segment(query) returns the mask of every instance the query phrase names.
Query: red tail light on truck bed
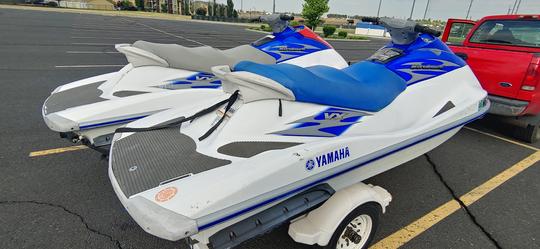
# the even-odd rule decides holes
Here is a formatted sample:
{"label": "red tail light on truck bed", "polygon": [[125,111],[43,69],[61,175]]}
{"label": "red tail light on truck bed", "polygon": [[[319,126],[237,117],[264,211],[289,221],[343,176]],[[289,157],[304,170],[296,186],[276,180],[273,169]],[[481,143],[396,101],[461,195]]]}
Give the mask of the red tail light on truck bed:
{"label": "red tail light on truck bed", "polygon": [[540,81],[540,53],[535,53],[530,63],[525,76],[521,89],[527,91],[534,91],[538,85]]}

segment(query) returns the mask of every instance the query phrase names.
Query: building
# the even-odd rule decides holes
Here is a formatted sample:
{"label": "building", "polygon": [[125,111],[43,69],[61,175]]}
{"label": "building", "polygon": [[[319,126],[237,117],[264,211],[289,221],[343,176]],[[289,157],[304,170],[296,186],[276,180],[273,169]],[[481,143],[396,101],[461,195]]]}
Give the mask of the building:
{"label": "building", "polygon": [[358,22],[356,26],[355,33],[355,34],[362,35],[374,36],[385,37],[389,37],[390,35],[389,34],[384,27],[370,23],[366,22]]}

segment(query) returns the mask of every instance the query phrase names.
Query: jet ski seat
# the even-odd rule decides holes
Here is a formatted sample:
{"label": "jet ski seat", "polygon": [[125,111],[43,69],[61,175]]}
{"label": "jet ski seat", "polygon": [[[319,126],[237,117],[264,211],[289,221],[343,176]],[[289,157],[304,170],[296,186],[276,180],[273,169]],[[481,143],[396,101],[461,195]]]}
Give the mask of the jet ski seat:
{"label": "jet ski seat", "polygon": [[315,66],[304,68],[289,64],[264,65],[248,61],[244,61],[239,63],[234,67],[234,71],[245,71],[260,75],[275,81],[292,91],[296,101],[312,103],[376,112],[382,109],[392,102],[407,86],[405,80],[385,67],[384,65],[367,61],[357,63],[341,70],[326,66]]}
{"label": "jet ski seat", "polygon": [[276,60],[271,56],[250,45],[244,45],[225,50],[220,50],[209,46],[195,47],[192,48],[183,46],[176,44],[162,44],[143,41],[136,41],[132,46],[149,52],[165,60],[171,68],[176,68],[200,72],[211,72],[210,68],[214,66],[223,65],[229,65],[231,68],[239,62],[247,60],[250,61],[254,61],[263,64],[275,64]]}

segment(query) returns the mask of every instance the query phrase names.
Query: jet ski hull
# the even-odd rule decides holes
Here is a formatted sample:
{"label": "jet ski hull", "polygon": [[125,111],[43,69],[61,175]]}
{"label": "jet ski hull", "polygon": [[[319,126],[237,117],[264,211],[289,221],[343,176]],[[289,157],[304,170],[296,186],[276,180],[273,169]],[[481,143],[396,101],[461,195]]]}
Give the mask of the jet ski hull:
{"label": "jet ski hull", "polygon": [[[107,148],[110,144],[114,130],[128,123],[155,113],[182,105],[189,105],[193,99],[185,100],[183,91],[202,91],[200,98],[207,98],[209,90],[214,92],[213,96],[222,96],[223,92],[219,89],[221,81],[213,75],[178,69],[155,66],[134,67],[129,63],[119,71],[82,80],[61,86],[54,90],[45,102],[42,108],[42,115],[46,124],[51,130],[59,132],[64,137],[75,142],[81,141],[89,146],[97,148]],[[326,49],[289,60],[285,63],[307,66],[322,64],[338,68],[346,67],[346,63],[334,49]],[[189,92],[190,96],[198,93]]]}
{"label": "jet ski hull", "polygon": [[[479,93],[478,97],[462,104],[460,108],[453,109],[452,114],[462,116],[456,120],[456,116],[448,116],[438,122],[434,122],[398,133],[391,133],[376,137],[372,136],[356,136],[340,139],[334,139],[331,144],[323,144],[298,145],[283,149],[265,152],[251,158],[252,163],[227,164],[178,179],[172,174],[168,176],[172,181],[160,184],[155,182],[154,187],[140,192],[127,194],[119,181],[119,176],[115,169],[116,142],[113,146],[109,168],[109,174],[113,187],[123,203],[135,220],[143,227],[167,227],[172,225],[155,223],[161,218],[152,217],[152,226],[148,225],[148,218],[140,218],[140,212],[132,212],[128,210],[137,204],[131,204],[133,199],[145,199],[154,203],[154,208],[164,209],[190,219],[190,225],[194,221],[197,227],[191,229],[190,236],[201,233],[200,238],[206,238],[222,229],[285,200],[301,192],[321,184],[328,184],[336,191],[388,170],[415,158],[433,149],[453,136],[462,126],[483,116],[489,105],[480,105],[483,99]],[[155,202],[155,198],[161,191],[172,186],[179,191],[174,198],[164,203]],[[158,233],[164,229],[146,230],[156,236],[167,239],[187,237],[181,234]],[[320,165],[318,157],[326,156],[326,164]],[[312,168],[307,163],[311,158],[315,164]],[[330,160],[329,153],[337,156]],[[151,167],[161,167],[158,163]],[[189,133],[189,129],[184,131]]]}

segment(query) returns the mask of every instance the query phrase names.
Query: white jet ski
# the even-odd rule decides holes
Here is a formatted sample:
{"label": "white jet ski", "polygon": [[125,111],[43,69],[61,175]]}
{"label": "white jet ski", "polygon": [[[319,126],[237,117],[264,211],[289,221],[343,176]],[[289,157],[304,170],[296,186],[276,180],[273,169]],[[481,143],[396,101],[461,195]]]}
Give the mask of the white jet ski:
{"label": "white jet ski", "polygon": [[[42,114],[45,122],[51,130],[59,132],[61,136],[75,142],[81,141],[91,147],[106,153],[114,130],[130,122],[173,107],[185,102],[190,103],[200,98],[210,98],[223,95],[223,91],[219,90],[222,81],[211,74],[211,67],[219,65],[228,65],[232,67],[241,61],[247,60],[264,64],[288,63],[304,67],[316,65],[324,65],[337,68],[345,68],[348,64],[329,44],[308,28],[304,26],[291,27],[287,24],[294,17],[285,15],[271,15],[260,18],[273,27],[273,34],[265,36],[249,45],[244,45],[226,50],[220,50],[210,47],[189,48],[174,44],[159,44],[142,41],[138,41],[133,44],[116,44],[116,49],[125,55],[129,64],[117,72],[96,76],[60,86],[54,90],[43,105]],[[199,92],[195,96],[194,91]]]}
{"label": "white jet ski", "polygon": [[333,248],[367,248],[373,238],[379,217],[391,200],[390,194],[380,187],[363,184],[362,181],[415,158],[435,148],[458,132],[464,125],[483,116],[489,107],[485,92],[467,64],[438,39],[439,32],[410,21],[386,18],[363,18],[388,28],[393,40],[368,59],[341,70],[326,66],[301,67],[289,64],[267,65],[251,62],[242,62],[233,67],[225,66],[214,67],[213,71],[223,82],[223,90],[228,96],[205,99],[141,119],[117,130],[109,156],[109,176],[117,196],[133,218],[148,233],[173,241],[187,237],[194,248],[230,248],[286,222],[291,222],[288,233],[296,242]]}

